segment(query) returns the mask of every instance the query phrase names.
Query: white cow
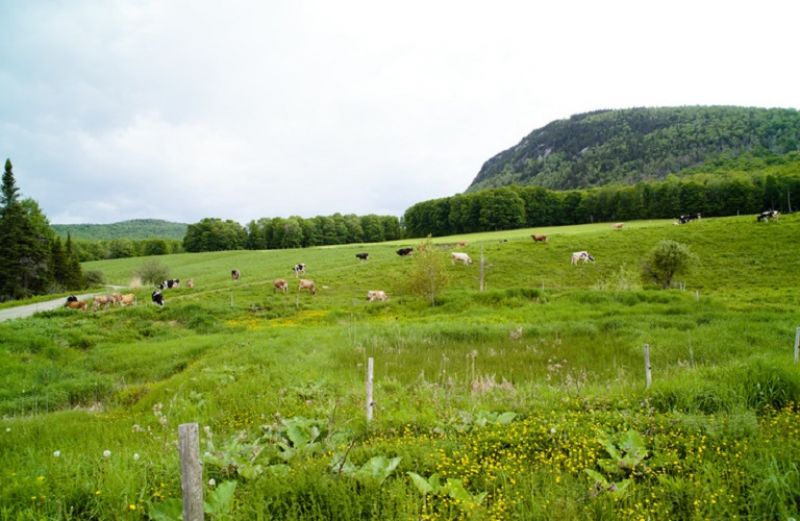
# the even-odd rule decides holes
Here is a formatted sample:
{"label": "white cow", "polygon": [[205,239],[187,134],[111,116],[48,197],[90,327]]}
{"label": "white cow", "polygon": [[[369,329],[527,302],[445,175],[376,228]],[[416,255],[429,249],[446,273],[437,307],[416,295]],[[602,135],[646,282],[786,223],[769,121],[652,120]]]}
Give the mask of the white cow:
{"label": "white cow", "polygon": [[455,252],[451,252],[451,261],[453,265],[458,261],[464,263],[462,264],[468,265],[472,263],[471,259],[467,253]]}
{"label": "white cow", "polygon": [[385,292],[386,291],[380,290],[369,290],[367,293],[367,299],[369,302],[380,301],[388,301],[388,297]]}
{"label": "white cow", "polygon": [[572,252],[571,263],[573,265],[577,265],[579,261],[587,262],[591,261],[591,263],[595,261],[594,257],[585,251]]}

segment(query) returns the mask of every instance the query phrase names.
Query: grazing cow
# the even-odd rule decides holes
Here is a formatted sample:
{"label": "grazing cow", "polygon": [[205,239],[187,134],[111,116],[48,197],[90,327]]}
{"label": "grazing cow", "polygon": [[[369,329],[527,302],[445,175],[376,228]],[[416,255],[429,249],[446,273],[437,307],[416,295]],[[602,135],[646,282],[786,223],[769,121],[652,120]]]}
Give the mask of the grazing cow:
{"label": "grazing cow", "polygon": [[466,241],[459,241],[456,243],[458,247],[466,247],[468,244],[468,242]]}
{"label": "grazing cow", "polygon": [[135,305],[136,303],[136,298],[135,294],[131,293],[129,294],[120,295],[120,299],[118,301],[121,306],[126,307],[124,306]]}
{"label": "grazing cow", "polygon": [[577,265],[581,261],[586,262],[590,262],[588,261],[595,262],[595,258],[586,251],[579,251],[573,253],[571,259],[571,265]]}
{"label": "grazing cow", "polygon": [[463,263],[464,265],[468,265],[472,263],[472,259],[470,258],[468,254],[460,252],[451,252],[451,261],[453,265],[457,261]]}
{"label": "grazing cow", "polygon": [[531,235],[532,239],[536,242],[547,242],[548,237],[547,235],[539,234],[535,234]]}
{"label": "grazing cow", "polygon": [[170,289],[179,287],[179,279],[170,279],[162,282],[158,285],[158,288],[162,290],[165,289],[169,288]]}
{"label": "grazing cow", "polygon": [[388,301],[388,297],[385,292],[386,291],[380,290],[369,290],[367,293],[367,299],[369,302],[380,301]]}
{"label": "grazing cow", "polygon": [[625,223],[620,222],[618,223],[616,223],[612,224],[612,228],[616,230],[620,230],[623,228],[624,224]]}
{"label": "grazing cow", "polygon": [[293,271],[296,277],[299,277],[300,274],[305,274],[306,270],[306,266],[305,263],[298,263],[293,267]]}
{"label": "grazing cow", "polygon": [[152,293],[151,298],[152,302],[160,306],[164,306],[164,300],[163,295],[161,290],[157,290]]}
{"label": "grazing cow", "polygon": [[116,300],[112,295],[95,295],[93,298],[93,309],[97,309],[101,307],[106,308],[111,305],[113,305]]}
{"label": "grazing cow", "polygon": [[685,224],[693,220],[700,220],[701,218],[701,213],[697,213],[693,214],[684,214],[679,216],[678,219],[678,224]]}
{"label": "grazing cow", "polygon": [[72,309],[87,310],[87,303],[84,301],[80,301],[76,299],[74,300],[66,300],[64,307],[67,308]]}
{"label": "grazing cow", "polygon": [[234,269],[234,270],[231,271],[231,279],[234,280],[239,280],[240,278],[240,273],[239,271]]}
{"label": "grazing cow", "polygon": [[760,213],[757,217],[757,222],[761,222],[763,221],[768,222],[771,220],[778,220],[780,213],[776,210],[767,210]]}
{"label": "grazing cow", "polygon": [[410,247],[403,247],[405,248],[401,248],[396,251],[397,255],[402,256],[406,256],[412,253],[414,248]]}
{"label": "grazing cow", "polygon": [[74,295],[70,295],[69,297],[68,295],[66,302],[77,302],[78,300],[78,298]]}
{"label": "grazing cow", "polygon": [[298,291],[304,290],[308,290],[314,296],[316,292],[315,284],[313,280],[305,279],[300,279],[299,282]]}
{"label": "grazing cow", "polygon": [[365,252],[366,253],[359,253],[355,254],[356,258],[357,258],[360,260],[364,261],[368,260],[368,256],[369,254]]}
{"label": "grazing cow", "polygon": [[281,278],[278,278],[273,281],[275,291],[283,291],[284,293],[288,293],[288,284],[286,280]]}
{"label": "grazing cow", "polygon": [[186,280],[186,286],[191,289],[194,288],[194,283],[192,278],[190,278]]}

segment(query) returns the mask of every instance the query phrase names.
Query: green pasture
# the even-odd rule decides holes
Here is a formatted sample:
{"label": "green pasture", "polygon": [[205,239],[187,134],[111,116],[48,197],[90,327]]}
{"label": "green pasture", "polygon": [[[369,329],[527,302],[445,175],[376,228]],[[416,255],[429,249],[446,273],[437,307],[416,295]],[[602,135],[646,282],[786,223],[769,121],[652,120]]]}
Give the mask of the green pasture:
{"label": "green pasture", "polygon": [[[128,285],[143,262],[157,260],[169,268],[170,278],[193,279],[196,287],[166,290],[163,309],[150,303],[151,287],[133,287],[139,305],[85,312],[62,309],[0,324],[0,464],[0,519],[174,519],[181,491],[176,429],[181,422],[200,423],[210,519],[788,519],[800,512],[800,369],[793,364],[794,333],[800,322],[800,216],[794,214],[776,223],[756,223],[753,216],[707,219],[676,227],[671,221],[630,222],[616,231],[607,223],[474,234],[434,239],[450,282],[432,306],[407,290],[415,256],[399,257],[394,250],[420,240],[303,249],[185,254],[84,263],[84,269],[101,270],[110,284]],[[648,251],[664,238],[688,244],[699,262],[673,289],[661,290],[641,283],[638,272]],[[365,371],[369,357],[375,360],[375,419],[365,422]],[[298,293],[292,265],[304,261],[319,293]],[[650,344],[654,386],[646,390],[641,346]],[[466,251],[474,261],[470,266],[450,264],[449,251]],[[571,266],[570,255],[588,249],[597,262]],[[376,288],[388,292],[390,301],[369,303],[365,293]],[[273,290],[275,277],[290,281],[288,295]],[[480,254],[484,254],[485,291],[479,291]],[[533,243],[532,233],[549,235],[548,243]],[[354,258],[358,252],[370,252],[366,263]],[[240,281],[230,280],[231,269],[241,271]]]}

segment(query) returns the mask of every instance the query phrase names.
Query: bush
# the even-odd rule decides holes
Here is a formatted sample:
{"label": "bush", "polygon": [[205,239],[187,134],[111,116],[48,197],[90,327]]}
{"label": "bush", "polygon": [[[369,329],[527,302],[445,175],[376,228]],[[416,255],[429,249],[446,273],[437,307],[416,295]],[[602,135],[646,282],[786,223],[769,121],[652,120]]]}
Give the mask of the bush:
{"label": "bush", "polygon": [[447,284],[448,278],[445,271],[446,265],[442,255],[437,251],[429,237],[418,245],[414,253],[413,267],[409,277],[409,288],[411,292],[428,300],[431,306],[435,305],[437,296]]}
{"label": "bush", "polygon": [[169,269],[158,261],[156,260],[151,260],[146,262],[135,271],[133,275],[139,278],[142,282],[156,285],[169,278]]}
{"label": "bush", "polygon": [[642,275],[645,280],[658,284],[665,289],[670,287],[673,279],[676,275],[688,273],[691,266],[696,260],[696,256],[692,253],[687,245],[670,240],[662,240],[651,250],[642,268]]}
{"label": "bush", "polygon": [[89,287],[100,286],[105,284],[106,280],[103,272],[98,270],[90,270],[83,273],[84,286]]}

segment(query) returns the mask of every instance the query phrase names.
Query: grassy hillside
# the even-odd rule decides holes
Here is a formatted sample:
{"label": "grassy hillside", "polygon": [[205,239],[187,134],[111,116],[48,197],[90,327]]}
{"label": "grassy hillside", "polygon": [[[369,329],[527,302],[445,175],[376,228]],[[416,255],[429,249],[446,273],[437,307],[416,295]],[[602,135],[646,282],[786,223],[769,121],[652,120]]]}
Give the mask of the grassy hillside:
{"label": "grassy hillside", "polygon": [[105,240],[122,239],[137,240],[157,238],[182,240],[185,236],[188,224],[177,223],[154,219],[138,219],[109,224],[75,224],[65,225],[55,224],[51,226],[59,236],[66,239],[68,232],[74,239],[91,240]]}
{"label": "grassy hillside", "polygon": [[[775,223],[757,224],[752,217],[708,219],[677,227],[666,221],[633,222],[616,232],[607,224],[488,233],[436,239],[444,259],[461,239],[475,262],[469,266],[444,264],[451,282],[432,308],[405,290],[415,259],[397,257],[396,248],[416,241],[289,250],[225,252],[160,256],[174,278],[194,278],[195,289],[167,290],[163,309],[148,303],[150,288],[135,289],[140,305],[85,313],[60,310],[0,325],[0,462],[7,478],[0,483],[0,517],[16,519],[165,519],[181,492],[176,444],[178,423],[199,421],[205,477],[217,483],[205,487],[219,518],[248,519],[784,519],[797,513],[800,500],[799,374],[792,362],[792,346],[800,302],[799,214]],[[685,291],[641,288],[637,273],[645,253],[664,237],[689,244],[700,262],[683,280]],[[85,268],[102,270],[111,283],[126,284],[145,258],[86,263]],[[363,413],[366,358],[375,358],[375,420],[367,426]],[[291,266],[304,261],[321,291],[315,296],[297,293]],[[654,385],[644,389],[642,344],[650,344]],[[570,266],[570,253],[586,249],[598,259],[594,264]],[[486,292],[477,291],[480,250],[486,257]],[[272,279],[284,276],[292,284],[289,295],[273,292]],[[369,289],[387,290],[389,303],[367,303]],[[533,243],[530,233],[548,233],[549,243]],[[353,254],[368,250],[371,260],[359,263]],[[231,268],[242,272],[240,281],[230,281]],[[236,486],[229,506],[224,491]]]}
{"label": "grassy hillside", "polygon": [[800,113],[793,109],[768,109],[733,107],[666,107],[599,111],[575,115],[568,119],[555,121],[529,134],[519,144],[500,153],[486,161],[467,191],[517,184],[531,184],[556,189],[582,188],[618,182],[627,183],[660,178],[723,156],[737,156],[750,153],[776,155],[800,150]]}

